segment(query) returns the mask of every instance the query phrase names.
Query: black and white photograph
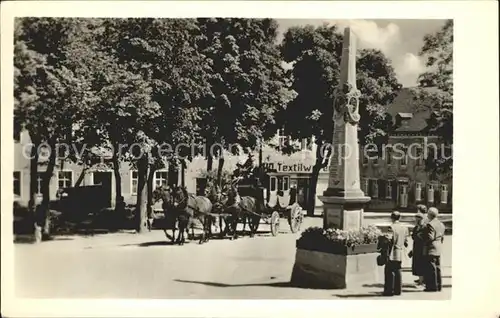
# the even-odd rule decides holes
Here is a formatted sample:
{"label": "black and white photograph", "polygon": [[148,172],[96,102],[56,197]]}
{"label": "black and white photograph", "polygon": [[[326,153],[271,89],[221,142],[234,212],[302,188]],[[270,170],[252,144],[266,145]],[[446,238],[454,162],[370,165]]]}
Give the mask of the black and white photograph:
{"label": "black and white photograph", "polygon": [[[2,128],[2,169],[6,156],[11,156],[11,170],[2,170],[2,182],[13,186],[1,214],[11,213],[12,283],[17,299],[125,299],[148,300],[196,299],[381,300],[451,300],[454,289],[456,243],[453,239],[457,214],[480,213],[482,203],[472,197],[467,198],[478,205],[476,211],[464,211],[456,202],[456,183],[480,186],[457,178],[454,124],[455,20],[453,16],[438,18],[293,18],[224,16],[156,17],[152,16],[106,17],[96,11],[94,16],[17,16],[13,18],[12,87],[12,119],[1,118],[12,123],[13,141]],[[469,117],[482,115],[469,104]],[[14,144],[6,154],[5,141]]]}

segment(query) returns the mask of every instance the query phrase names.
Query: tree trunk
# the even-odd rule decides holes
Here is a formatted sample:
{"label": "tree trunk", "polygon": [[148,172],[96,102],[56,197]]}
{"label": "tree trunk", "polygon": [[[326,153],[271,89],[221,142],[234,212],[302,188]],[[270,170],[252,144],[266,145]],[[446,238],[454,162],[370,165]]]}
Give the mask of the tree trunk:
{"label": "tree trunk", "polygon": [[307,216],[314,216],[314,212],[316,203],[317,185],[317,183],[319,175],[319,171],[321,170],[321,165],[320,167],[321,161],[318,165],[318,159],[317,159],[315,164],[312,169],[312,172],[309,187],[309,193],[310,193],[308,205],[307,210]]}
{"label": "tree trunk", "polygon": [[224,157],[222,156],[220,156],[218,161],[217,180],[217,185],[222,186],[222,177],[223,169],[225,161]]}
{"label": "tree trunk", "polygon": [[75,183],[74,187],[79,187],[83,181],[87,171],[88,171],[89,167],[88,166],[84,166],[76,182]]}
{"label": "tree trunk", "polygon": [[213,168],[213,154],[211,152],[212,144],[209,144],[208,147],[208,152],[206,157],[207,161],[207,172],[212,170]]}
{"label": "tree trunk", "polygon": [[147,156],[142,156],[137,160],[138,174],[138,183],[137,198],[135,218],[136,218],[136,229],[137,233],[144,233],[147,229],[147,220],[146,216],[147,210],[147,187],[148,165]]}
{"label": "tree trunk", "polygon": [[118,158],[117,149],[116,151],[117,147],[118,146],[114,147],[114,151],[112,159],[114,176],[115,178],[115,212],[119,212],[123,210],[125,206],[124,202],[124,198],[122,196],[121,178],[120,169],[120,162]]}
{"label": "tree trunk", "polygon": [[51,150],[50,153],[49,160],[46,171],[43,175],[41,187],[42,197],[42,201],[41,205],[37,210],[36,226],[35,233],[36,241],[40,240],[42,235],[38,235],[37,231],[43,231],[43,236],[49,237],[50,233],[50,182],[54,172],[56,161],[55,143],[49,144]]}
{"label": "tree trunk", "polygon": [[151,220],[152,218],[153,220],[153,209],[152,207],[153,203],[153,192],[154,184],[153,186],[154,177],[156,169],[151,165],[150,165],[147,178],[147,218]]}
{"label": "tree trunk", "polygon": [[36,223],[37,217],[35,214],[36,210],[36,205],[38,181],[38,147],[39,143],[33,142],[33,146],[31,150],[30,169],[30,173],[29,202],[28,207],[30,214],[33,218],[34,221],[33,224],[35,232],[35,242],[38,243],[41,241],[41,228],[38,229],[38,227]]}
{"label": "tree trunk", "polygon": [[318,142],[316,150],[316,160],[315,164],[312,169],[311,179],[310,180],[309,189],[310,199],[308,203],[309,205],[307,208],[307,216],[314,216],[315,204],[316,204],[317,184],[319,176],[320,170],[328,166],[329,158],[331,154],[331,149],[330,147],[324,159],[321,151],[322,147],[322,142]]}
{"label": "tree trunk", "polygon": [[262,167],[263,161],[263,147],[261,142],[259,146],[258,160],[258,164],[259,168]]}
{"label": "tree trunk", "polygon": [[181,186],[184,187],[185,187],[185,182],[186,166],[186,161],[184,158],[181,162]]}

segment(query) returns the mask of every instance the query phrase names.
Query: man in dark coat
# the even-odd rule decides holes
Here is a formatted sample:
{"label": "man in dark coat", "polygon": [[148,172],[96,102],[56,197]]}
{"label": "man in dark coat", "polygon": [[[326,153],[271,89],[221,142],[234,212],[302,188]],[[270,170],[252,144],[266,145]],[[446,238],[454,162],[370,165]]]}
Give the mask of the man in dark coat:
{"label": "man in dark coat", "polygon": [[425,291],[432,292],[441,291],[442,287],[441,266],[440,262],[441,260],[441,255],[442,245],[444,240],[445,226],[437,217],[439,212],[437,208],[431,207],[428,211],[427,216],[429,221],[425,228],[423,237],[424,241],[424,253],[426,260],[426,266],[427,268],[424,279],[426,287]]}
{"label": "man in dark coat", "polygon": [[419,278],[414,282],[419,285],[423,285],[426,266],[426,260],[423,253],[424,251],[424,243],[423,238],[426,220],[427,208],[425,205],[417,205],[417,212],[415,216],[415,225],[413,229],[411,234],[413,242],[413,247],[411,251],[408,256],[412,258],[412,274]]}

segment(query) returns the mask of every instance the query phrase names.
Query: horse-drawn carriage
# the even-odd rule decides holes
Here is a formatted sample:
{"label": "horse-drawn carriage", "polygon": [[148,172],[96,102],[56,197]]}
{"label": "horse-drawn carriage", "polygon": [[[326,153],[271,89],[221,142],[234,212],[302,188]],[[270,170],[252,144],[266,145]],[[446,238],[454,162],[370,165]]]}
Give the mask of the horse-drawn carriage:
{"label": "horse-drawn carriage", "polygon": [[[251,235],[253,237],[262,221],[270,226],[272,235],[276,236],[279,230],[281,218],[287,218],[292,233],[299,232],[303,218],[303,211],[297,200],[296,188],[289,189],[289,185],[278,191],[272,187],[266,188],[262,184],[269,184],[269,176],[259,167],[242,174],[237,174],[232,183],[221,187],[213,186],[207,190],[205,195],[197,195],[188,193],[186,188],[176,187],[172,189],[160,187],[154,191],[153,196],[155,202],[161,199],[166,219],[170,219],[168,228],[173,230],[172,240],[175,235],[175,222],[179,224],[179,236],[177,240],[181,245],[184,241],[184,232],[189,227],[193,228],[195,222],[200,223],[203,233],[200,243],[208,241],[212,233],[212,225],[218,224],[215,219],[219,219],[219,230],[222,237],[229,233],[232,238],[237,238],[237,224],[242,222],[244,231],[248,220]],[[222,219],[227,224],[223,230]]]}
{"label": "horse-drawn carriage", "polygon": [[261,222],[270,225],[271,233],[275,237],[279,231],[281,218],[287,218],[291,232],[295,233],[299,231],[303,220],[303,210],[296,200],[296,189],[293,188],[286,192],[282,190],[277,191],[255,184],[251,178],[246,180],[241,180],[237,186],[238,192],[240,196],[248,196],[253,197],[257,200],[258,207],[257,211],[247,211],[251,233],[256,233]]}

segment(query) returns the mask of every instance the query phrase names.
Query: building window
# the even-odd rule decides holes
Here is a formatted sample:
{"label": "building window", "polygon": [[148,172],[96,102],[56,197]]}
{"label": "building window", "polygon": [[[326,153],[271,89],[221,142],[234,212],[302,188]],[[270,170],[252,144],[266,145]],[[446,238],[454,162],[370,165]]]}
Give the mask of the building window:
{"label": "building window", "polygon": [[374,165],[378,165],[379,163],[379,159],[378,154],[374,154],[372,157],[373,163]]}
{"label": "building window", "polygon": [[392,181],[390,180],[388,180],[386,184],[386,199],[392,199],[392,191],[393,193]]}
{"label": "building window", "polygon": [[278,137],[279,147],[281,148],[285,146],[287,141],[287,139],[285,135],[284,134],[283,129],[279,129],[278,132]]}
{"label": "building window", "polygon": [[276,182],[277,183],[276,177],[272,176],[274,177],[270,177],[270,191],[276,191],[277,186]]}
{"label": "building window", "polygon": [[378,198],[378,180],[371,180],[372,182],[372,198]]}
{"label": "building window", "polygon": [[36,194],[38,195],[42,195],[42,188],[43,176],[44,172],[37,172],[37,177],[36,190]]}
{"label": "building window", "polygon": [[168,172],[166,171],[156,171],[155,173],[154,180],[155,188],[162,186],[167,186],[167,176]]}
{"label": "building window", "polygon": [[441,186],[441,203],[443,204],[447,204],[448,192],[448,185],[444,184],[442,185]]}
{"label": "building window", "polygon": [[402,149],[403,153],[401,159],[401,164],[402,166],[406,166],[408,162],[408,149],[407,147],[403,147]]}
{"label": "building window", "polygon": [[386,154],[387,158],[386,159],[387,165],[391,165],[393,164],[393,160],[392,153],[391,149],[389,148]]}
{"label": "building window", "polygon": [[362,190],[366,196],[367,194],[368,196],[369,190],[369,179],[362,179],[361,184]]}
{"label": "building window", "polygon": [[63,188],[67,188],[72,186],[72,171],[59,171],[58,174],[58,186],[60,189]]}
{"label": "building window", "polygon": [[312,138],[303,138],[301,141],[301,150],[312,150]]}
{"label": "building window", "polygon": [[283,187],[283,179],[284,178],[280,177],[275,178],[277,179],[277,189],[278,191],[282,191],[284,190]]}
{"label": "building window", "polygon": [[290,181],[289,176],[285,176],[281,177],[283,178],[283,189],[284,191],[288,191],[290,186]]}
{"label": "building window", "polygon": [[422,183],[416,183],[415,192],[415,200],[417,201],[421,201],[422,199]]}
{"label": "building window", "polygon": [[137,170],[133,170],[132,172],[131,170],[131,194],[136,195],[137,195],[138,187],[138,172]]}
{"label": "building window", "polygon": [[205,188],[206,188],[207,183],[207,179],[205,178],[196,178],[196,184],[195,186],[196,190],[196,194],[197,196],[201,196],[205,194],[203,192],[202,189]]}
{"label": "building window", "polygon": [[400,187],[400,206],[404,208],[406,208],[408,204],[408,185],[406,184],[401,184]]}
{"label": "building window", "polygon": [[422,165],[423,161],[423,149],[421,147],[417,147],[419,148],[416,148],[416,165]]}
{"label": "building window", "polygon": [[21,172],[19,171],[14,171],[13,176],[13,185],[14,195],[19,196],[21,196]]}
{"label": "building window", "polygon": [[429,203],[433,203],[434,201],[434,195],[435,189],[434,184],[428,184],[427,189],[427,200]]}

